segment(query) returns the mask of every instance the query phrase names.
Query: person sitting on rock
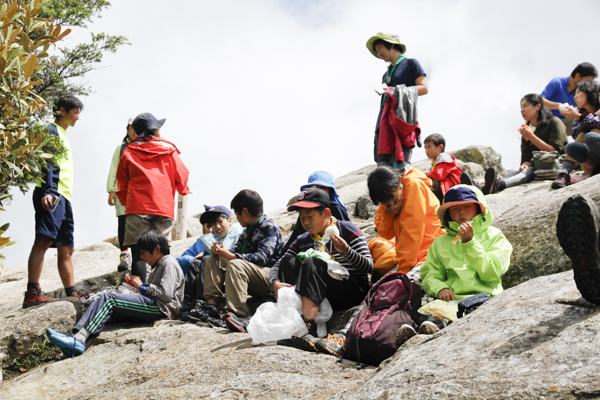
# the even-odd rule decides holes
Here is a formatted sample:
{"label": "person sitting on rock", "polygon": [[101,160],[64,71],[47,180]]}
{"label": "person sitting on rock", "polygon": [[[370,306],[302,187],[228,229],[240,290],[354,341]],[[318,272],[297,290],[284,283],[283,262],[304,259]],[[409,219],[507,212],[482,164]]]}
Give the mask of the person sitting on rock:
{"label": "person sitting on rock", "polygon": [[[250,318],[250,311],[247,304],[247,298],[251,295],[262,297],[267,296],[270,290],[269,279],[270,268],[279,257],[284,244],[280,231],[276,223],[268,219],[263,212],[263,200],[257,192],[246,189],[239,192],[231,201],[231,206],[239,223],[245,228],[232,250],[228,250],[223,244],[214,243],[210,250],[211,255],[206,264],[204,272],[204,298],[206,302],[203,309],[196,308],[199,312],[200,319],[216,327],[229,327],[232,331],[244,332]],[[227,313],[221,318],[217,307],[221,301],[225,301]]]}
{"label": "person sitting on rock", "polygon": [[526,123],[518,130],[522,136],[521,141],[521,163],[518,173],[508,174],[502,179],[496,179],[497,172],[493,167],[486,170],[485,175],[485,184],[482,190],[484,195],[497,193],[507,188],[531,182],[535,179],[533,160],[533,151],[557,152],[563,155],[567,140],[564,124],[545,107],[543,98],[536,94],[528,94],[521,99],[521,114]]}
{"label": "person sitting on rock", "polygon": [[[232,224],[231,210],[224,206],[214,206],[216,207],[205,206],[206,210],[200,217],[200,223],[208,232],[201,236],[194,245],[187,251],[192,254],[197,253],[189,263],[185,273],[184,307],[188,307],[193,299],[204,300],[204,269],[210,255],[210,249],[214,244],[221,245],[226,249],[230,251],[237,242],[243,230],[239,223]],[[187,252],[183,256],[177,259],[181,267]],[[194,317],[193,313],[189,314]]]}
{"label": "person sitting on rock", "polygon": [[[423,289],[428,296],[448,302],[462,299],[481,293],[486,293],[494,297],[503,291],[501,276],[509,269],[512,246],[499,229],[490,225],[493,220],[491,211],[487,206],[484,195],[476,187],[465,185],[457,185],[447,192],[443,204],[436,211],[447,233],[436,238],[430,248],[425,262],[420,269]],[[446,326],[449,320],[430,317],[428,321],[421,323],[419,334],[433,334]],[[416,333],[413,327],[406,324],[401,327],[397,335],[398,347]]]}
{"label": "person sitting on rock", "polygon": [[[281,288],[295,286],[295,290],[302,298],[303,318],[309,333],[300,338],[292,337],[291,341],[294,346],[316,352],[315,342],[318,340],[316,318],[320,304],[327,298],[334,311],[346,309],[356,306],[362,301],[369,289],[368,273],[372,272],[373,262],[364,234],[352,222],[338,220],[331,214],[329,194],[320,188],[308,188],[300,193],[296,202],[288,207],[287,211],[297,211],[303,227],[308,231],[297,237],[285,254],[271,269],[269,280],[276,294]],[[341,270],[342,274],[331,272],[333,262]],[[332,260],[322,260],[321,255],[326,257]]]}
{"label": "person sitting on rock", "polygon": [[[427,172],[426,176],[432,180],[432,190],[441,203],[446,192],[452,187],[461,183],[461,178],[462,172],[460,167],[456,161],[456,157],[445,152],[446,143],[444,138],[441,134],[435,133],[426,137],[424,141],[424,146],[427,157],[431,160],[431,172]],[[469,184],[473,183],[469,179]]]}
{"label": "person sitting on rock", "polygon": [[109,318],[114,315],[145,321],[153,321],[165,318],[172,319],[176,318],[183,299],[184,283],[184,277],[180,267],[174,257],[170,255],[169,245],[166,237],[157,231],[148,231],[138,239],[137,244],[142,259],[153,267],[147,283],[142,282],[138,276],[132,276],[131,284],[140,291],[141,295],[114,293],[106,293],[92,303],[73,329],[74,335],[61,334],[51,329],[47,329],[47,336],[51,343],[58,347],[68,356],[79,356],[86,350],[86,339],[100,334]]}

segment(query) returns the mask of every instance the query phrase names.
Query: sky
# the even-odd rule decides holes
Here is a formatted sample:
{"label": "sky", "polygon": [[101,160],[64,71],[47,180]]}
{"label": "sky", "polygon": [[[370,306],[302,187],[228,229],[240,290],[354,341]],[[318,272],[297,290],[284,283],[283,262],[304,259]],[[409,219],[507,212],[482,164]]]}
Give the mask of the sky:
{"label": "sky", "polygon": [[[600,1],[579,1],[575,11],[562,1],[490,1],[314,0],[220,0],[112,0],[112,5],[86,29],[75,29],[61,45],[68,48],[89,38],[89,32],[126,36],[132,44],[105,56],[101,68],[88,74],[85,81],[93,87],[93,94],[81,98],[85,107],[76,126],[67,130],[75,165],[74,209],[76,249],[116,235],[117,221],[113,207],[107,205],[106,180],[113,152],[123,138],[128,117],[151,111],[158,119],[167,118],[160,135],[176,144],[190,173],[189,214],[201,213],[203,204],[228,206],[235,193],[243,189],[254,189],[262,196],[266,213],[283,207],[314,170],[326,170],[336,178],[372,163],[373,133],[380,101],[373,88],[378,87],[387,64],[371,55],[364,44],[380,30],[398,34],[407,48],[406,57],[418,59],[428,75],[429,93],[418,100],[419,120],[423,137],[435,132],[445,136],[448,152],[472,145],[489,145],[501,154],[504,168],[517,168],[520,160],[520,99],[527,93],[540,93],[551,78],[568,76],[577,64],[588,61],[600,68],[600,54],[593,42],[597,30],[576,12],[600,16]],[[18,243],[0,251],[7,257],[5,268],[25,264],[34,238],[34,214],[30,191],[25,196],[13,189],[14,199],[0,215],[1,223],[11,222],[7,234]],[[426,159],[424,149],[415,148],[412,161]]]}

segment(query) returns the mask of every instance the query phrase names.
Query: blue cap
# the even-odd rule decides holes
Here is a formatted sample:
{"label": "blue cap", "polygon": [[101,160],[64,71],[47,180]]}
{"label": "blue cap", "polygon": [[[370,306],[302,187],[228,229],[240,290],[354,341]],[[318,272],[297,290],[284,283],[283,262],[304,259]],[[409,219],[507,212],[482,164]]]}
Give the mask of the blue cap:
{"label": "blue cap", "polygon": [[200,217],[200,223],[202,224],[207,223],[207,220],[212,213],[212,215],[216,214],[218,215],[225,214],[229,217],[231,217],[231,212],[227,207],[223,206],[216,206],[209,208],[205,205],[206,210]]}

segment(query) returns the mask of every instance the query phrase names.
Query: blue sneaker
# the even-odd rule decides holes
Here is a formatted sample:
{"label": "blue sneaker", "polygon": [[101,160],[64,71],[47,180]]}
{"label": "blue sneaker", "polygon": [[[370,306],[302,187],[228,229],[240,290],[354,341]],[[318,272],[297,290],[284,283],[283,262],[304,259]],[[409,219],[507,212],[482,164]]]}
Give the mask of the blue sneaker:
{"label": "blue sneaker", "polygon": [[85,343],[77,339],[72,335],[67,335],[59,333],[49,328],[48,327],[46,334],[51,343],[56,346],[59,347],[66,356],[70,356],[72,357],[81,355],[85,350]]}

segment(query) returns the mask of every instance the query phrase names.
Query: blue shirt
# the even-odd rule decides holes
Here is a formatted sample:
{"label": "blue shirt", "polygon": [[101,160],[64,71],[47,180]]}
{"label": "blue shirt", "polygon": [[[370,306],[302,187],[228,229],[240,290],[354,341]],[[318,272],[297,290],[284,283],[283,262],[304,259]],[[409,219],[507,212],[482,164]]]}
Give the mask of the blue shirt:
{"label": "blue shirt", "polygon": [[[558,77],[551,80],[545,88],[540,95],[550,101],[561,103],[567,103],[571,105],[575,105],[574,96],[575,91],[568,93],[568,77],[560,78]],[[553,114],[555,116],[561,119],[565,118],[558,109],[554,110],[550,110]]]}

